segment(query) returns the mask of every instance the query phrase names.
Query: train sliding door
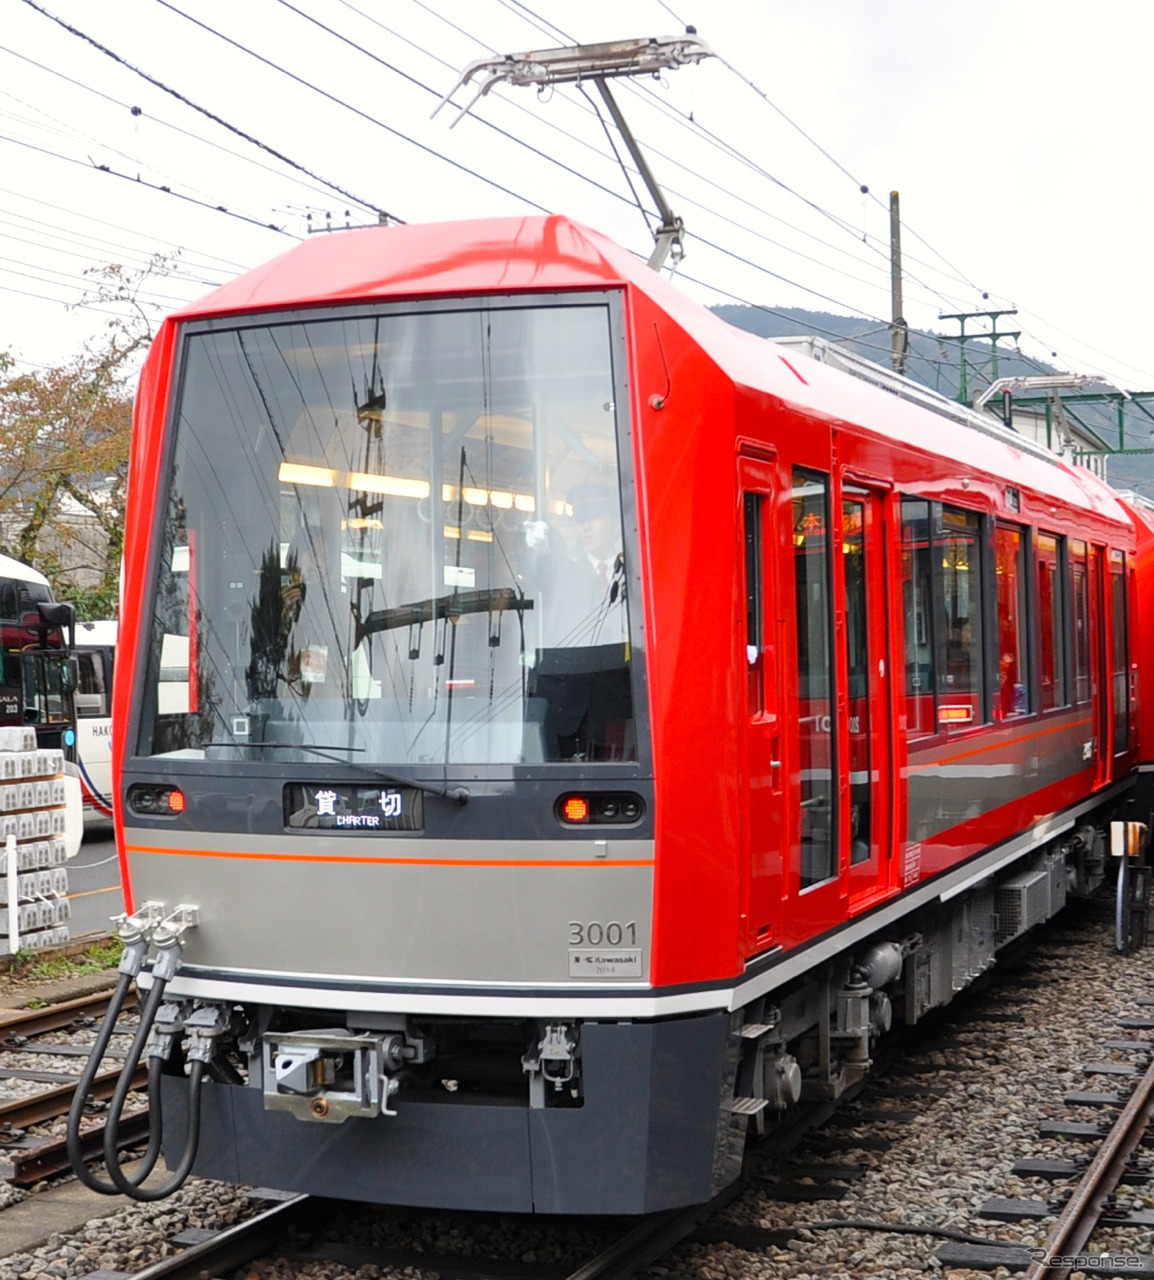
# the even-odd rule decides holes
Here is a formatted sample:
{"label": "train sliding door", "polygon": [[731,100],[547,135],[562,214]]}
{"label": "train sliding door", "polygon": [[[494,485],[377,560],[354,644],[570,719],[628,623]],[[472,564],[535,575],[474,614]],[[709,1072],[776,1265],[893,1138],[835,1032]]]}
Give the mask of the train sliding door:
{"label": "train sliding door", "polygon": [[1089,549],[1089,563],[1091,694],[1094,711],[1094,741],[1095,787],[1103,786],[1109,778],[1112,747],[1110,730],[1111,726],[1110,684],[1107,678],[1107,646],[1109,641],[1106,590],[1105,547],[1092,544]]}
{"label": "train sliding door", "polygon": [[849,802],[842,858],[848,858],[850,914],[865,908],[887,891],[888,873],[885,857],[890,844],[892,766],[889,715],[888,559],[884,536],[884,496],[849,484],[842,488],[841,562],[843,569],[844,616],[837,629],[844,652],[847,692],[844,736],[846,767],[841,783]]}
{"label": "train sliding door", "polygon": [[744,953],[748,958],[780,943],[783,865],[780,679],[776,584],[774,579],[775,465],[771,451],[759,445],[757,454],[743,451],[738,460],[745,593],[744,664],[746,675],[744,847],[742,908]]}
{"label": "train sliding door", "polygon": [[786,820],[791,836],[788,922],[811,936],[866,908],[888,893],[893,764],[890,744],[889,607],[888,560],[885,533],[885,494],[850,481],[837,488],[829,474],[796,466],[792,473],[790,555],[794,619],[792,653],[785,656],[783,736],[789,740]]}
{"label": "train sliding door", "polygon": [[838,677],[838,647],[835,639],[834,548],[841,519],[836,522],[830,474],[796,466],[792,469],[790,571],[785,592],[793,601],[782,600],[785,608],[792,611],[791,654],[785,658],[788,736],[788,821],[790,830],[789,925],[798,937],[810,937],[838,923],[845,915],[845,876],[840,855],[848,797],[842,782],[846,767],[843,737],[838,724],[847,707]]}

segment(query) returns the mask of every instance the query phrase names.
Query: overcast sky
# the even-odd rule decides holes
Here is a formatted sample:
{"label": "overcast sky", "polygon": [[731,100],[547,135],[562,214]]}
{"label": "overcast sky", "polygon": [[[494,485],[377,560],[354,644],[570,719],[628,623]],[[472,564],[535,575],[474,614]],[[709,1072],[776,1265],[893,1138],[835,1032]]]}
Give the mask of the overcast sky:
{"label": "overcast sky", "polygon": [[[465,65],[477,58],[562,44],[680,33],[689,22],[720,57],[653,79],[616,85],[618,99],[687,233],[683,286],[705,302],[736,301],[865,315],[882,331],[890,315],[887,193],[901,191],[907,320],[917,327],[954,331],[938,314],[1016,306],[1023,351],[1078,372],[1104,372],[1126,388],[1153,388],[1147,63],[1154,33],[1154,7],[1138,0],[1075,6],[1058,0],[634,0],[168,0],[36,0],[124,61],[120,63],[21,0],[0,0],[0,347],[31,366],[64,361],[110,317],[75,305],[90,282],[83,273],[111,262],[139,270],[155,252],[176,259],[167,277],[147,280],[140,295],[152,319],[289,247],[314,225],[375,222],[377,209],[411,222],[549,210],[568,214],[648,256],[653,238],[591,104],[578,89],[494,88],[455,129],[448,108],[431,121],[428,114]],[[280,160],[192,107],[191,102],[284,156]],[[125,62],[180,93],[187,103],[147,82]]]}

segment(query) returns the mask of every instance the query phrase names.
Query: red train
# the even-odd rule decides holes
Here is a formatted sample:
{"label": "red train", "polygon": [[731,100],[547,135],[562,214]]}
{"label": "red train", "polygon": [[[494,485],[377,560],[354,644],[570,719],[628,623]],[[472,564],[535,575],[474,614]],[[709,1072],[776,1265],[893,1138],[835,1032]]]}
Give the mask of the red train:
{"label": "red train", "polygon": [[605,238],[557,216],[373,229],[316,237],[168,320],[155,343],[138,395],[115,706],[118,814],[133,966],[156,944],[146,1025],[165,1001],[151,1049],[172,1163],[217,1177],[360,1199],[513,1211],[635,1213],[704,1200],[737,1174],[745,1133],[858,1080],[892,1018],[913,1023],[994,962],[998,948],[1104,877],[1104,824],[1136,813],[1135,555],[1150,531],[1104,484],[998,427],[880,370],[852,377],[821,346],[777,345],[729,327]]}

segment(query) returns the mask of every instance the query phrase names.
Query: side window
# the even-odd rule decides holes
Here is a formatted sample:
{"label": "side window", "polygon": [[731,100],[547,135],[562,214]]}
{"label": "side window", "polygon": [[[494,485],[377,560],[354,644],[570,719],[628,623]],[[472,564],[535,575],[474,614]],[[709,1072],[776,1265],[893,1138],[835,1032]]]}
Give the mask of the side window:
{"label": "side window", "polygon": [[934,695],[935,677],[933,630],[933,583],[930,532],[930,505],[926,500],[906,498],[902,502],[902,584],[905,625],[907,716],[907,733],[911,738],[932,734],[937,730]]}
{"label": "side window", "polygon": [[835,737],[833,731],[833,678],[831,632],[829,513],[829,477],[796,468],[793,473],[792,507],[799,714],[801,824],[800,829],[800,885],[803,889],[831,878],[836,872],[834,854],[836,843]]}
{"label": "side window", "polygon": [[1129,749],[1129,669],[1128,646],[1128,617],[1126,591],[1125,556],[1120,550],[1110,550],[1109,557],[1111,622],[1113,638],[1111,660],[1113,695],[1113,748],[1115,754],[1122,754]]}
{"label": "side window", "polygon": [[78,685],[74,696],[76,712],[79,717],[105,717],[110,714],[106,687],[104,656],[98,651],[80,650],[75,653],[78,666]]}
{"label": "side window", "polygon": [[981,553],[981,518],[977,513],[946,507],[942,511],[941,531],[935,542],[935,558],[941,565],[941,614],[945,631],[945,666],[939,682],[938,722],[940,727],[958,727],[983,721],[983,691],[984,687]]}
{"label": "side window", "polygon": [[869,610],[870,589],[867,582],[865,554],[866,536],[866,504],[855,496],[844,496],[842,504],[842,558],[845,600],[845,648],[848,684],[850,805],[851,866],[870,860],[872,832],[871,704],[870,691]]}
{"label": "side window", "polygon": [[1070,700],[1067,687],[1066,634],[1065,576],[1062,569],[1064,554],[1064,538],[1040,532],[1036,539],[1036,552],[1039,647],[1038,681],[1039,685],[1039,708],[1042,712],[1068,705]]}
{"label": "side window", "polygon": [[1076,704],[1087,704],[1091,697],[1090,630],[1087,549],[1085,541],[1071,540],[1069,544],[1069,571],[1073,624],[1073,662],[1074,696]]}
{"label": "side window", "polygon": [[995,561],[997,601],[999,671],[997,709],[1001,719],[1028,714],[1030,710],[1026,646],[1027,628],[1024,530],[1017,526],[998,524],[995,531]]}
{"label": "side window", "polygon": [[745,638],[748,676],[748,711],[752,717],[764,710],[763,664],[759,660],[764,644],[762,593],[762,511],[764,499],[759,493],[746,491],[743,499],[746,608]]}
{"label": "side window", "polygon": [[914,738],[984,722],[988,717],[985,670],[983,563],[983,520],[979,513],[914,499],[902,499],[902,555],[906,640],[907,735]]}

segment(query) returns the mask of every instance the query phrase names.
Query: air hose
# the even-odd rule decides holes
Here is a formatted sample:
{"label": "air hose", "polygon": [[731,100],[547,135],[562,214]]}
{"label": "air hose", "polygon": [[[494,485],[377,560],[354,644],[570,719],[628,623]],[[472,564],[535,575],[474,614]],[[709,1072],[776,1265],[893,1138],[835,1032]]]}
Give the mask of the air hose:
{"label": "air hose", "polygon": [[[82,1150],[80,1130],[85,1104],[132,984],[142,966],[148,950],[148,941],[143,932],[130,928],[120,931],[125,947],[119,966],[119,980],[110,1001],[107,1013],[77,1086],[70,1109],[67,1127],[67,1153],[73,1170],[80,1181],[92,1190],[105,1195],[117,1194],[119,1187],[100,1178],[87,1167]],[[131,1177],[135,1183],[143,1181],[153,1170],[160,1152],[161,1131],[158,1124],[150,1137],[145,1159]]]}
{"label": "air hose", "polygon": [[[120,936],[126,947],[119,966],[120,977],[106,1016],[77,1087],[68,1120],[67,1151],[74,1172],[87,1187],[104,1195],[123,1193],[139,1201],[154,1201],[174,1193],[186,1181],[195,1160],[200,1132],[199,1089],[216,1040],[228,1028],[228,1011],[216,1007],[197,1011],[188,1020],[193,1042],[190,1051],[188,1130],[184,1150],[172,1175],[161,1186],[145,1189],[141,1185],[156,1166],[162,1147],[163,1121],[160,1096],[164,1065],[186,1026],[182,1005],[163,1004],[166,988],[181,964],[181,934],[196,923],[196,909],[184,906],[162,921],[160,904],[147,903],[138,915],[121,919]],[[80,1128],[84,1105],[134,978],[139,974],[148,951],[150,935],[158,950],[152,966],[152,984],[140,1014],[139,1024],[110,1101],[104,1136],[104,1157],[112,1182],[105,1181],[88,1170],[82,1150]],[[149,1058],[148,1091],[152,1105],[149,1138],[144,1158],[130,1176],[120,1168],[118,1148],[123,1110],[147,1044]]]}
{"label": "air hose", "polygon": [[[153,1188],[144,1188],[138,1171],[129,1177],[120,1167],[118,1156],[119,1131],[124,1108],[137,1068],[161,1011],[166,987],[180,966],[180,943],[177,935],[161,928],[157,933],[158,951],[152,967],[152,984],[134,1037],[109,1106],[104,1139],[105,1162],[116,1189],[138,1201],[153,1201],[165,1198],[180,1188],[191,1172],[199,1142],[200,1121],[199,1092],[205,1064],[199,1054],[192,1059],[188,1078],[189,1094],[187,1134],[184,1149],[176,1168],[165,1182]],[[168,1005],[161,1032],[150,1047],[149,1094],[152,1110],[149,1147],[143,1164],[148,1166],[154,1144],[158,1151],[163,1130],[160,1097],[162,1067],[183,1027],[177,1008]]]}

